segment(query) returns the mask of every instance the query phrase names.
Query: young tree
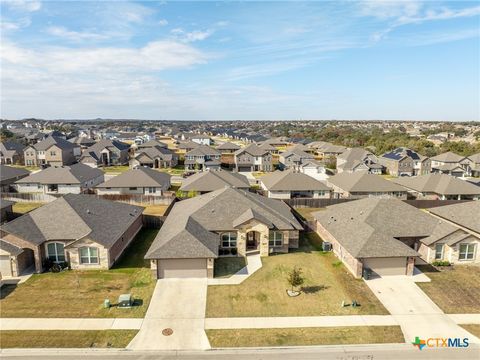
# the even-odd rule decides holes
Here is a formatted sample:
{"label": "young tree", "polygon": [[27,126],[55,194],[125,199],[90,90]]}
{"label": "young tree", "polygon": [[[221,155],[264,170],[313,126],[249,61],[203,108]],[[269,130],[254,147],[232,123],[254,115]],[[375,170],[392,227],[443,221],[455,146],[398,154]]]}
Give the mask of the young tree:
{"label": "young tree", "polygon": [[302,269],[295,266],[289,274],[287,279],[292,288],[292,292],[293,292],[295,288],[303,284],[304,282],[304,278],[302,275]]}

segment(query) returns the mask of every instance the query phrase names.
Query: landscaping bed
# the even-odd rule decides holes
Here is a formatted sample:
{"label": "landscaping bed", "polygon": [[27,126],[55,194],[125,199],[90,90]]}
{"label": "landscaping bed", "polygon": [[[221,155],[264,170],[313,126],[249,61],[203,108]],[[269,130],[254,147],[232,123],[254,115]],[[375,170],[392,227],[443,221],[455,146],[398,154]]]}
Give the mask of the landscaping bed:
{"label": "landscaping bed", "polygon": [[[304,316],[339,315],[376,314],[382,315],[389,313],[362,280],[354,278],[331,252],[326,253],[317,250],[321,242],[315,234],[310,234],[302,240],[302,247],[297,251],[286,254],[275,255],[261,258],[264,266],[239,285],[224,285],[208,286],[206,317],[233,317]],[[302,287],[302,295],[292,298],[287,295],[286,290],[290,287],[287,280],[288,274],[294,266],[299,266],[302,270],[305,281]],[[349,305],[354,299],[361,305],[357,307],[346,306],[342,308],[342,300]]]}
{"label": "landscaping bed", "polygon": [[480,267],[476,266],[461,265],[457,265],[449,267],[441,267],[435,268],[429,265],[418,267],[423,273],[431,279],[431,282],[421,282],[416,284],[446,313],[480,313]]}
{"label": "landscaping bed", "polygon": [[67,330],[32,330],[12,331],[0,331],[0,348],[4,349],[9,348],[105,348],[109,347],[114,348],[125,348],[133,338],[137,334],[138,330]]}
{"label": "landscaping bed", "polygon": [[[49,273],[35,274],[24,283],[17,286],[13,285],[2,286],[0,305],[1,317],[144,317],[155,286],[155,281],[152,276],[149,262],[143,258],[158,230],[143,229],[136,237],[117,264],[111,270],[68,270],[58,273]],[[131,308],[123,309],[115,307],[103,308],[103,301],[108,298],[115,305],[118,296],[125,293],[131,293],[136,301],[136,305]]]}
{"label": "landscaping bed", "polygon": [[216,330],[206,330],[211,346],[215,348],[228,347],[259,347],[282,346],[334,345],[353,344],[397,343],[403,343],[405,339],[399,326],[360,326],[358,327],[332,327],[310,328],[262,329],[238,329]]}

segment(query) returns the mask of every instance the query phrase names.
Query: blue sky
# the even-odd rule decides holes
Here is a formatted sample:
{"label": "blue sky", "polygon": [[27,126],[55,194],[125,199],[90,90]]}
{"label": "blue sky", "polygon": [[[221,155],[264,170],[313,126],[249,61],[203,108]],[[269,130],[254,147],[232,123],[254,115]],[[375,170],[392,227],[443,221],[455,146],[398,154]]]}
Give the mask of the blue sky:
{"label": "blue sky", "polygon": [[1,116],[7,118],[39,117],[44,118],[94,118],[98,117],[194,120],[215,119],[399,119],[424,120],[480,120],[480,5],[479,1],[461,2],[425,1],[249,2],[187,2],[47,1],[1,0],[1,13]]}

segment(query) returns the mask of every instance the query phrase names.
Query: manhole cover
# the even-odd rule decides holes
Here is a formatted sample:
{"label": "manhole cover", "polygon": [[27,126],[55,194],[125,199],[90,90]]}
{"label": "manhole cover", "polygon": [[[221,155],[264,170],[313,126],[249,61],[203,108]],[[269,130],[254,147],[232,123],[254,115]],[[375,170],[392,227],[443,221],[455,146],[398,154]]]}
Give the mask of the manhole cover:
{"label": "manhole cover", "polygon": [[169,336],[173,334],[173,330],[171,328],[167,328],[162,330],[162,334],[165,336]]}

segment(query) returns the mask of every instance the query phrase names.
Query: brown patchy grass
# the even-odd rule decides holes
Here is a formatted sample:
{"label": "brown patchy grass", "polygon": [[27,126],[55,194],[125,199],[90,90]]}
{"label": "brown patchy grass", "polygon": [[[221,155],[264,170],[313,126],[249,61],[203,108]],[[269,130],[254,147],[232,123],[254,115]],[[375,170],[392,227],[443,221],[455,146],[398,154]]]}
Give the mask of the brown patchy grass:
{"label": "brown patchy grass", "polygon": [[23,214],[33,210],[45,204],[46,203],[40,202],[17,202],[12,206],[13,212]]}
{"label": "brown patchy grass", "polygon": [[295,208],[295,211],[305,220],[309,221],[313,221],[314,220],[313,213],[316,212],[323,210],[325,210],[325,208]]}
{"label": "brown patchy grass", "polygon": [[168,207],[168,205],[141,205],[146,207],[143,213],[143,214],[150,215],[163,216],[165,212]]}
{"label": "brown patchy grass", "polygon": [[364,326],[360,327],[334,327],[312,328],[258,329],[238,329],[216,330],[206,330],[207,335],[212,347],[216,348],[225,347],[243,347],[288,346],[326,345],[357,344],[390,343],[404,343],[404,338],[402,332],[399,326]]}
{"label": "brown patchy grass", "polygon": [[[145,229],[139,233],[118,263],[111,270],[72,270],[59,273],[50,273],[36,274],[24,283],[17,286],[13,285],[2,286],[0,305],[0,317],[50,317],[54,318],[65,317],[144,317],[155,286],[155,281],[152,276],[148,261],[143,259],[144,255],[155,237],[157,230]],[[104,299],[109,299],[115,305],[119,295],[130,292],[139,305],[128,309],[121,309],[114,306],[108,309],[103,308]]]}
{"label": "brown patchy grass", "polygon": [[459,325],[463,328],[475,336],[480,338],[480,324],[466,324],[462,325]]}
{"label": "brown patchy grass", "polygon": [[476,266],[460,265],[452,267],[454,269],[447,269],[440,271],[436,271],[432,266],[419,266],[420,270],[424,272],[432,281],[428,283],[417,283],[424,292],[446,313],[480,313],[480,267]]}
{"label": "brown patchy grass", "polygon": [[101,330],[97,331],[89,330],[71,330],[67,331],[53,330],[29,330],[25,331],[0,331],[0,348],[94,348],[125,348],[136,334],[139,330]]}
{"label": "brown patchy grass", "polygon": [[[206,316],[210,317],[303,316],[338,315],[379,314],[388,314],[387,311],[361,279],[355,279],[331,252],[325,253],[315,250],[321,242],[318,237],[311,235],[312,246],[305,238],[302,242],[303,246],[299,251],[262,258],[263,267],[239,285],[221,285],[208,287]],[[288,286],[287,275],[295,265],[302,268],[305,279],[304,290],[300,296],[291,299],[286,293]],[[348,303],[355,300],[362,306],[354,308],[340,306],[343,300]]]}

